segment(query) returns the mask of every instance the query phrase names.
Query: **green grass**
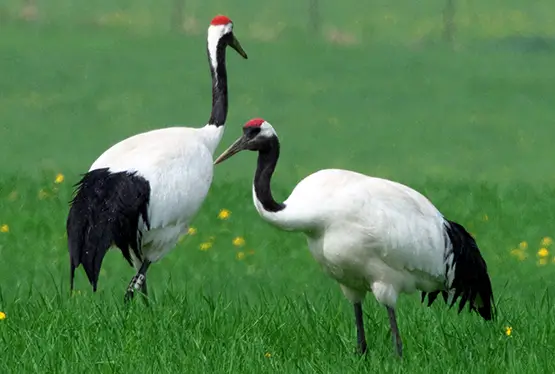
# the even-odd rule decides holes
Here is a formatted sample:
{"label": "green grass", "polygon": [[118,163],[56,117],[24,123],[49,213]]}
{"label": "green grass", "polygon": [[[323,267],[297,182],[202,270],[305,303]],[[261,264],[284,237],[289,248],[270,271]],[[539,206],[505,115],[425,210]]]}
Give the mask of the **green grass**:
{"label": "green grass", "polygon": [[[418,295],[400,297],[398,319],[405,346],[403,363],[393,357],[386,312],[370,295],[364,305],[370,353],[364,360],[355,355],[354,315],[336,284],[322,273],[309,254],[303,235],[277,231],[260,220],[252,206],[250,185],[256,156],[243,154],[217,168],[213,188],[193,224],[198,233],[184,239],[172,253],[149,270],[149,285],[154,301],[149,309],[138,302],[128,311],[123,308],[123,292],[134,272],[115,250],[105,258],[97,295],[92,293],[80,268],[75,296],[69,297],[68,257],[64,229],[72,185],[101,152],[116,141],[140,131],[175,124],[201,126],[208,117],[210,94],[203,35],[187,36],[95,26],[82,22],[68,26],[57,22],[25,25],[13,21],[1,25],[0,47],[0,226],[9,225],[9,232],[0,232],[0,310],[8,316],[0,322],[0,372],[312,372],[335,373],[362,371],[422,373],[436,372],[521,373],[553,372],[555,309],[553,288],[549,286],[555,270],[552,253],[542,265],[536,254],[543,236],[555,236],[555,176],[552,171],[555,108],[551,99],[555,94],[554,53],[527,52],[512,45],[497,47],[498,30],[481,34],[455,53],[439,45],[412,43],[406,35],[415,35],[414,22],[397,31],[380,27],[384,36],[352,46],[336,46],[301,32],[300,20],[273,43],[261,42],[246,25],[250,12],[236,16],[236,33],[250,56],[247,62],[229,53],[230,103],[229,125],[220,150],[240,134],[240,125],[253,116],[263,116],[275,126],[282,142],[282,156],[274,183],[276,198],[284,199],[301,177],[321,168],[341,167],[402,181],[425,193],[446,216],[466,226],[476,237],[489,266],[499,310],[498,320],[489,324],[466,312],[459,315],[438,302],[430,309],[420,305]],[[525,240],[527,258],[520,260],[510,252]],[[227,222],[216,218],[223,207],[233,212]],[[246,247],[236,248],[231,242],[235,236],[245,237]],[[192,2],[205,19],[214,11]],[[338,24],[348,27],[349,14],[337,14]],[[74,14],[60,5],[58,19]],[[66,180],[58,186],[52,181],[60,171]],[[209,241],[214,245],[203,252],[198,246]],[[539,4],[526,14],[541,15]],[[506,325],[514,328],[510,338],[504,335]],[[280,10],[281,15],[297,11],[293,7]],[[111,10],[102,8],[90,13],[97,15]],[[351,32],[365,35],[363,28]]]}
{"label": "green grass", "polygon": [[[415,187],[426,192],[448,216],[466,225],[476,236],[489,266],[498,305],[498,321],[489,324],[466,312],[459,315],[438,302],[430,308],[420,305],[418,295],[401,297],[398,307],[398,318],[405,346],[404,363],[398,363],[393,355],[386,312],[370,295],[365,304],[367,334],[371,350],[365,361],[355,356],[355,334],[352,310],[335,283],[326,277],[311,258],[302,235],[279,232],[262,222],[251,207],[248,181],[227,184],[219,180],[194,224],[198,232],[183,241],[169,256],[153,266],[149,273],[150,288],[154,301],[148,310],[139,301],[128,311],[122,307],[123,293],[133,271],[115,250],[108,254],[101,274],[99,293],[92,294],[81,269],[77,278],[77,294],[70,298],[68,287],[68,259],[63,227],[71,187],[65,182],[54,193],[52,180],[2,180],[2,191],[19,191],[13,202],[2,193],[0,205],[3,220],[10,225],[10,232],[0,235],[1,278],[0,309],[8,315],[0,324],[0,371],[5,372],[134,372],[275,372],[351,372],[365,370],[384,372],[491,372],[526,373],[551,372],[554,368],[552,354],[554,347],[552,335],[555,322],[554,292],[547,289],[555,268],[550,254],[548,265],[538,267],[535,253],[543,236],[553,233],[554,190],[513,189],[504,191],[485,185],[450,184],[429,182]],[[529,243],[528,258],[521,261],[510,255],[510,250],[524,240]],[[246,245],[239,249],[231,244],[235,236],[245,237]],[[227,221],[217,219],[221,207],[233,212]],[[210,241],[214,237],[212,247],[206,251],[198,250],[201,243]],[[36,192],[42,188],[51,193],[40,201]],[[511,338],[504,335],[505,325],[514,328]],[[282,198],[286,191],[281,185],[276,192]],[[240,251],[246,255],[241,261],[236,256]]]}

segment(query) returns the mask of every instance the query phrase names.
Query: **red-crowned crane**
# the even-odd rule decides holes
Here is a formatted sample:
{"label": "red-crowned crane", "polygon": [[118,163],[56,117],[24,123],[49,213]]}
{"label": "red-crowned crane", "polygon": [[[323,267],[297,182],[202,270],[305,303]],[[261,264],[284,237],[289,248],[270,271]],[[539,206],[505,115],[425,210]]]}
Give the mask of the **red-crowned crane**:
{"label": "red-crowned crane", "polygon": [[378,302],[385,306],[388,313],[394,348],[402,357],[402,343],[395,315],[396,302],[400,294],[422,291],[422,302],[427,294],[430,306],[441,291],[446,303],[451,295],[450,307],[460,298],[459,313],[467,303],[470,311],[476,311],[486,320],[491,320],[494,315],[493,293],[487,267],[474,239],[461,225],[445,218],[427,198],[407,186],[388,180],[371,177],[348,170],[332,169],[321,170],[303,179],[283,203],[275,202],[269,185],[279,157],[280,145],[275,130],[267,121],[257,118],[246,123],[243,128],[243,135],[216,159],[215,165],[243,150],[258,151],[258,162],[254,178],[253,197],[255,208],[264,220],[283,230],[303,232],[307,236],[310,252],[326,273],[338,282],[346,298],[354,304],[358,351],[364,353],[367,349],[363,323],[362,302],[367,292],[372,292]]}
{"label": "red-crowned crane", "polygon": [[66,226],[70,259],[71,290],[73,290],[75,269],[82,264],[95,293],[103,259],[109,248],[114,245],[120,249],[125,259],[138,270],[128,286],[124,301],[129,301],[139,288],[145,296],[147,292],[146,273],[150,264],[157,261],[174,248],[180,235],[187,232],[188,224],[198,211],[207,194],[213,178],[213,155],[223,135],[228,109],[228,96],[226,62],[226,47],[230,46],[247,60],[247,55],[234,35],[232,21],[226,16],[220,15],[213,18],[208,28],[207,51],[212,80],[212,109],[208,124],[200,128],[174,127],[155,130],[135,135],[112,146],[97,159],[76,186],[76,192],[71,204]]}

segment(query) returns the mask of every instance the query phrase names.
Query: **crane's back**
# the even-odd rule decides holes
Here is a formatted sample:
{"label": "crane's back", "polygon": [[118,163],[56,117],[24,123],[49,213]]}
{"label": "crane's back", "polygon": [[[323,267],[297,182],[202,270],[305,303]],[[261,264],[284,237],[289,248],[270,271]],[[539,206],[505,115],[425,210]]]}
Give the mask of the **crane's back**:
{"label": "crane's back", "polygon": [[363,218],[373,211],[386,210],[392,213],[398,211],[406,215],[442,218],[442,215],[428,199],[418,192],[402,184],[388,180],[369,176],[348,170],[336,169],[325,169],[312,174],[303,179],[294,189],[288,199],[284,202],[290,209],[311,211],[315,220],[328,224],[340,217],[343,219],[359,215]]}
{"label": "crane's back", "polygon": [[351,171],[335,169],[326,169],[312,174],[299,183],[285,203],[291,216],[302,216],[307,226],[304,230],[308,235],[312,251],[328,251],[328,256],[334,257],[340,262],[343,255],[346,261],[352,258],[382,259],[389,268],[394,269],[424,272],[441,280],[444,271],[443,254],[445,247],[444,218],[429,200],[415,190],[401,184],[383,179],[371,177]]}

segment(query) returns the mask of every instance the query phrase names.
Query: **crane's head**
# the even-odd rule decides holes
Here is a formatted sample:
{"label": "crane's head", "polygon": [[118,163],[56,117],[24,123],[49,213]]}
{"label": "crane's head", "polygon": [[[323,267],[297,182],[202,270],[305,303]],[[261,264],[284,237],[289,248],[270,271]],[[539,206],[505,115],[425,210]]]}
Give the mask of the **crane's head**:
{"label": "crane's head", "polygon": [[258,151],[263,152],[276,144],[277,139],[277,135],[273,127],[268,122],[261,118],[254,118],[245,123],[243,127],[243,135],[238,139],[215,160],[213,164],[218,164],[229,158],[235,154],[243,150]]}
{"label": "crane's head", "polygon": [[222,47],[230,46],[245,59],[248,58],[240,43],[233,33],[233,23],[227,16],[221,15],[217,15],[212,20],[208,29],[208,46],[211,59],[215,60],[216,52],[219,46],[224,46]]}

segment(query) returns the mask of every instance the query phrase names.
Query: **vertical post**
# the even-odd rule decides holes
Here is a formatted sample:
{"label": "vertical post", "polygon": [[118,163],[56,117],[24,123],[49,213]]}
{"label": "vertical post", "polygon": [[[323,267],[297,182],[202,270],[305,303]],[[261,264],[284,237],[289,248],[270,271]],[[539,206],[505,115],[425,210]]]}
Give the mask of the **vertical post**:
{"label": "vertical post", "polygon": [[171,19],[171,29],[174,31],[181,31],[183,27],[184,20],[183,15],[184,17],[184,12],[185,0],[173,0],[173,5]]}
{"label": "vertical post", "polygon": [[319,4],[319,0],[309,0],[309,26],[312,32],[317,33],[320,31],[320,19]]}
{"label": "vertical post", "polygon": [[455,0],[446,0],[445,6],[443,12],[443,37],[444,41],[451,45],[454,41],[455,27],[455,15],[456,11],[455,4]]}
{"label": "vertical post", "polygon": [[20,17],[26,21],[36,21],[38,17],[38,8],[36,4],[36,0],[23,0],[22,8],[21,9],[20,13]]}

